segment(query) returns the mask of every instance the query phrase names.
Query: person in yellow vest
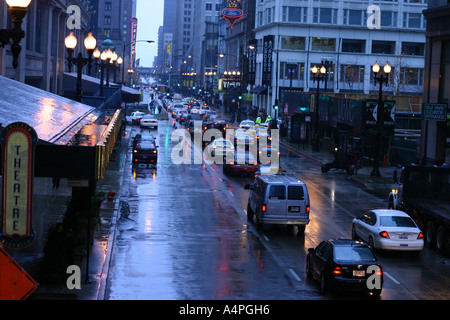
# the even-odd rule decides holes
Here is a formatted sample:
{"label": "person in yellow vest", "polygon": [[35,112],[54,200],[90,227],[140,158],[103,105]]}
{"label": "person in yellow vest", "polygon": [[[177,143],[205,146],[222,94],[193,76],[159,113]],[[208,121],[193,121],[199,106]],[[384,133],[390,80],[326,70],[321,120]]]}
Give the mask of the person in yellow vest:
{"label": "person in yellow vest", "polygon": [[260,116],[258,116],[255,121],[255,124],[261,124],[262,120]]}
{"label": "person in yellow vest", "polygon": [[268,115],[266,119],[265,123],[269,123],[272,119],[270,115]]}

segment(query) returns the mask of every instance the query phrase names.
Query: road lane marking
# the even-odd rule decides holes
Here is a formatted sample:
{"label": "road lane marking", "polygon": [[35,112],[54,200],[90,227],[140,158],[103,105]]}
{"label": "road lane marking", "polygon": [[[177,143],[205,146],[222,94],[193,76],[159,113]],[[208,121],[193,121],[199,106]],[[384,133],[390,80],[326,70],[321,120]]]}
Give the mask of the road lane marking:
{"label": "road lane marking", "polygon": [[289,268],[289,270],[294,277],[297,281],[301,282],[301,279],[292,268]]}
{"label": "road lane marking", "polygon": [[400,283],[388,273],[384,271],[383,274],[385,275],[398,285],[400,285]]}

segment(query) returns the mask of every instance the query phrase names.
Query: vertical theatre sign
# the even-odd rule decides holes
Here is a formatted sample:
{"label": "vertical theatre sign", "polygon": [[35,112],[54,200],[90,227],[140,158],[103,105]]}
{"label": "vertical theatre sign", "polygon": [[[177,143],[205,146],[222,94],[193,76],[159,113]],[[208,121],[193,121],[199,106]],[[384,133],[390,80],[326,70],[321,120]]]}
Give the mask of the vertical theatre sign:
{"label": "vertical theatre sign", "polygon": [[0,133],[0,141],[2,149],[3,174],[2,195],[2,212],[0,218],[1,227],[0,232],[0,243],[6,248],[18,249],[28,247],[33,241],[35,236],[32,224],[32,209],[33,187],[34,165],[34,151],[38,140],[37,135],[33,128],[26,124],[21,122],[18,122],[7,125]]}
{"label": "vertical theatre sign", "polygon": [[274,45],[274,36],[272,35],[268,35],[263,37],[263,54],[262,77],[262,85],[267,87],[271,86],[272,78],[272,56]]}
{"label": "vertical theatre sign", "polygon": [[132,30],[132,40],[131,51],[130,68],[133,69],[134,67],[135,58],[136,54],[136,49],[137,35],[138,19],[135,17],[134,16],[131,20]]}
{"label": "vertical theatre sign", "polygon": [[234,23],[242,18],[243,12],[241,8],[241,0],[228,0],[227,3],[227,8],[226,8],[222,10],[222,14],[223,18],[229,22],[231,30],[233,27]]}

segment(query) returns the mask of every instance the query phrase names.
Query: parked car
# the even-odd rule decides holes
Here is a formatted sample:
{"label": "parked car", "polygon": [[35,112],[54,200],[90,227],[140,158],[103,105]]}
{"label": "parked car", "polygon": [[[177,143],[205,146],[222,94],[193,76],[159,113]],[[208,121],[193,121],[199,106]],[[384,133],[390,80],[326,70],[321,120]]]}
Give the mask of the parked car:
{"label": "parked car", "polygon": [[255,178],[254,183],[245,185],[245,189],[250,189],[247,208],[247,219],[252,222],[255,216],[259,227],[265,224],[273,224],[296,225],[300,231],[304,231],[306,226],[310,220],[309,216],[310,212],[310,202],[308,190],[306,184],[293,175],[278,174],[274,175],[259,175]]}
{"label": "parked car", "polygon": [[155,141],[146,140],[142,140],[136,142],[133,148],[132,155],[132,163],[135,164],[144,163],[157,164],[157,147],[155,143]]}
{"label": "parked car", "polygon": [[146,127],[151,128],[158,129],[158,121],[154,115],[144,115],[140,120],[140,126],[142,127]]}
{"label": "parked car", "polygon": [[195,133],[202,134],[203,134],[204,130],[204,128],[202,122],[197,120],[192,120],[193,121],[189,121],[187,124],[186,130],[190,133],[191,137],[192,138],[193,138]]}
{"label": "parked car", "polygon": [[178,120],[180,124],[184,124],[186,123],[189,116],[189,113],[186,111],[182,111],[179,116],[177,120]]}
{"label": "parked car", "polygon": [[203,123],[203,119],[202,115],[193,113],[191,113],[187,118],[186,123],[188,124],[192,121],[202,121]]}
{"label": "parked car", "polygon": [[126,119],[127,123],[136,124],[140,123],[140,119],[145,115],[146,115],[146,113],[138,111],[134,112],[132,112],[131,115],[127,116],[126,115]]}
{"label": "parked car", "polygon": [[136,144],[142,141],[148,141],[154,143],[156,143],[156,139],[153,135],[149,134],[144,134],[138,133],[138,135],[137,133],[133,139],[133,148],[135,148]]}
{"label": "parked car", "polygon": [[[320,293],[325,294],[329,289],[342,288],[362,290],[371,292],[374,296],[378,296],[382,293],[383,279],[383,272],[380,263],[372,250],[366,243],[347,239],[331,239],[320,243],[316,248],[309,248],[306,261],[306,270],[307,276],[320,281]],[[374,274],[378,277],[378,281],[374,281],[374,286],[369,289],[368,282],[368,278]]]}
{"label": "parked car", "polygon": [[227,157],[223,165],[223,172],[226,174],[236,173],[241,174],[254,174],[259,170],[259,166],[257,162],[257,159],[253,157],[252,153],[247,151],[243,152],[234,152],[234,154],[230,161],[229,157]]}
{"label": "parked car", "polygon": [[244,120],[240,122],[239,128],[246,129],[248,129],[255,125],[255,122],[251,120],[247,119],[248,120]]}
{"label": "parked car", "polygon": [[352,226],[352,238],[356,240],[360,239],[367,242],[373,249],[397,250],[408,251],[422,251],[424,244],[424,235],[410,216],[405,212],[397,210],[380,209],[368,211],[364,214],[353,219]]}

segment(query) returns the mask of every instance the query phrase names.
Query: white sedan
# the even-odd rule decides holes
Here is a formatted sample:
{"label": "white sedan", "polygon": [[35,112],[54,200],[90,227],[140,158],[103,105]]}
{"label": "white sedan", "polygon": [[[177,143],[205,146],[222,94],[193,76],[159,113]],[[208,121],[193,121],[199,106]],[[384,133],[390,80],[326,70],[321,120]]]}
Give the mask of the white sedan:
{"label": "white sedan", "polygon": [[255,122],[251,120],[247,119],[248,120],[244,120],[240,122],[239,128],[246,129],[248,129],[255,125]]}
{"label": "white sedan", "polygon": [[214,154],[219,155],[225,156],[230,153],[234,152],[234,147],[232,142],[228,140],[221,138],[217,138],[219,139],[215,139],[207,146],[208,152],[208,154],[210,154],[214,156]]}
{"label": "white sedan", "polygon": [[372,210],[354,219],[352,223],[352,238],[356,240],[360,239],[369,243],[372,248],[390,250],[418,251],[422,250],[424,245],[423,234],[416,224],[409,215],[402,211],[396,210],[381,209],[377,210]]}
{"label": "white sedan", "polygon": [[143,127],[155,128],[156,130],[158,127],[158,121],[154,115],[144,115],[140,120],[140,126]]}

